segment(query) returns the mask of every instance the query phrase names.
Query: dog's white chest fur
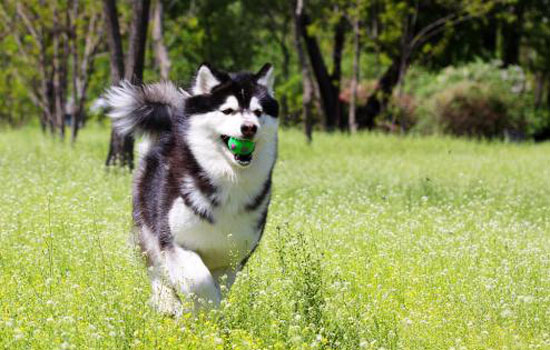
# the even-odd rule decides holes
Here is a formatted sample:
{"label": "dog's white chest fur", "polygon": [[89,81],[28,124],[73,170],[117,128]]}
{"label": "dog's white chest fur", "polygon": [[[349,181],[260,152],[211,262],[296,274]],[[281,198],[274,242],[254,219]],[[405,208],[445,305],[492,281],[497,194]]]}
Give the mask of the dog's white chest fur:
{"label": "dog's white chest fur", "polygon": [[237,264],[245,258],[258,241],[260,232],[257,226],[261,214],[257,211],[250,212],[245,210],[243,205],[248,197],[246,192],[242,193],[242,189],[236,188],[232,190],[222,192],[220,203],[217,207],[211,208],[214,222],[210,223],[200,218],[188,207],[184,203],[182,198],[177,198],[169,212],[169,226],[176,243],[184,248],[197,252],[201,257],[208,268],[212,270]]}

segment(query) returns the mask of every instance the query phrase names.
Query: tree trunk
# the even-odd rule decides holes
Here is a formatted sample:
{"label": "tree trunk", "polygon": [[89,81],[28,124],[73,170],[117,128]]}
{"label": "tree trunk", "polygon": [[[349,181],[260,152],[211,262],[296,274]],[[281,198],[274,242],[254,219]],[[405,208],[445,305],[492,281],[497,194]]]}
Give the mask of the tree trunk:
{"label": "tree trunk", "polygon": [[[111,56],[111,67],[112,83],[117,84],[120,80],[123,77],[135,84],[141,83],[143,76],[144,60],[146,37],[150,3],[150,0],[133,0],[133,14],[129,42],[129,51],[126,64],[126,75],[125,73],[122,46],[116,6],[115,0],[104,0],[104,9],[106,28]],[[106,161],[106,165],[115,165],[126,166],[132,170],[134,166],[134,162],[133,152],[134,140],[132,136],[121,136],[112,128],[109,152]]]}
{"label": "tree trunk", "polygon": [[392,92],[398,81],[400,68],[402,61],[400,57],[393,58],[393,60],[391,65],[379,80],[375,89],[368,98],[366,104],[357,108],[357,123],[359,129],[364,128],[372,129],[375,124],[375,119],[381,112],[386,105]]}
{"label": "tree trunk", "polygon": [[116,5],[116,0],[104,0],[104,13],[107,38],[111,59],[110,58],[111,74],[111,83],[114,85],[118,84],[120,80],[124,77],[124,58],[122,48],[122,42],[121,38]]}
{"label": "tree trunk", "polygon": [[313,127],[311,110],[313,93],[313,84],[309,70],[307,59],[302,46],[301,39],[304,35],[302,32],[303,28],[300,22],[303,9],[303,0],[297,0],[295,10],[293,11],[294,25],[294,39],[302,76],[302,80],[303,96],[302,101],[304,125],[304,130],[308,144],[312,142],[312,129]]}
{"label": "tree trunk", "polygon": [[357,89],[359,77],[359,70],[360,48],[360,31],[359,20],[357,17],[353,22],[353,49],[354,53],[353,64],[353,70],[351,84],[351,93],[349,109],[349,117],[348,119],[349,129],[351,133],[356,133],[357,129],[356,112],[356,107]]}
{"label": "tree trunk", "polygon": [[541,72],[537,72],[535,75],[535,87],[534,92],[535,102],[534,100],[535,109],[539,109],[541,105],[544,91],[544,86],[545,76],[546,75]]}
{"label": "tree trunk", "polygon": [[502,58],[504,66],[515,65],[519,64],[519,59],[521,39],[523,30],[523,20],[524,8],[523,1],[520,1],[511,7],[511,14],[516,18],[512,23],[504,22],[503,25],[503,51]]}
{"label": "tree trunk", "polygon": [[70,55],[72,58],[72,91],[73,100],[69,112],[71,116],[71,143],[74,144],[76,140],[78,132],[79,124],[78,112],[76,107],[78,103],[78,94],[79,86],[78,79],[79,75],[78,62],[77,35],[78,2],[78,0],[72,0],[72,15],[69,14],[69,6],[67,6],[67,26],[69,29],[69,33],[68,38]]}
{"label": "tree trunk", "polygon": [[[286,83],[289,79],[290,54],[288,49],[285,44],[281,44],[281,48],[283,56],[282,75]],[[288,121],[289,108],[288,107],[288,98],[286,94],[287,93],[283,93],[280,98],[281,102],[281,113],[282,125],[287,125]]]}
{"label": "tree trunk", "polygon": [[336,117],[338,116],[339,102],[339,91],[337,91],[329,74],[318,44],[316,39],[307,33],[307,28],[311,21],[309,17],[302,8],[300,13],[297,16],[296,23],[300,28],[300,33],[304,40],[306,48],[315,78],[319,89],[324,117],[324,126],[325,130],[330,131],[334,130],[336,123]]}
{"label": "tree trunk", "polygon": [[[289,49],[286,40],[288,32],[289,24],[289,20],[285,20],[283,26],[283,30],[282,37],[279,43],[282,55],[283,55],[282,70],[282,75],[285,82],[289,81],[290,73],[290,61],[291,57]],[[286,125],[288,122],[288,116],[289,112],[288,103],[288,96],[284,93],[280,96],[281,104],[282,125]]]}
{"label": "tree trunk", "polygon": [[64,139],[65,133],[65,122],[64,120],[65,116],[63,96],[63,90],[62,83],[63,85],[62,59],[60,51],[61,41],[61,33],[59,29],[58,16],[57,9],[54,9],[53,20],[53,88],[55,119],[55,125],[61,139]]}
{"label": "tree trunk", "polygon": [[332,87],[336,105],[335,104],[334,118],[335,124],[342,130],[346,129],[345,122],[342,115],[342,105],[339,98],[341,79],[341,68],[342,54],[345,42],[346,20],[342,15],[335,27],[333,47],[333,68],[331,76]]}
{"label": "tree trunk", "polygon": [[78,0],[73,0],[73,10],[71,31],[72,35],[71,45],[72,49],[73,65],[73,109],[72,142],[75,142],[80,128],[84,125],[86,119],[85,106],[85,102],[87,98],[87,91],[89,83],[94,67],[94,57],[100,44],[103,31],[100,21],[100,17],[98,13],[93,14],[88,24],[87,33],[84,49],[81,62],[79,62],[77,47],[77,31],[78,9]]}
{"label": "tree trunk", "polygon": [[133,84],[141,84],[143,79],[143,74],[145,57],[146,39],[149,17],[150,0],[133,0],[133,13],[129,41],[129,48],[125,68],[125,79],[130,81]]}
{"label": "tree trunk", "polygon": [[163,35],[163,21],[164,11],[163,7],[162,0],[157,0],[153,12],[153,25],[152,36],[154,48],[156,64],[159,67],[161,79],[165,80],[169,80],[169,74],[171,66],[171,62],[169,58],[168,51],[164,44]]}
{"label": "tree trunk", "polygon": [[488,15],[488,21],[487,25],[482,25],[483,46],[486,50],[492,54],[496,54],[498,55],[497,51],[498,27],[497,21],[493,12]]}

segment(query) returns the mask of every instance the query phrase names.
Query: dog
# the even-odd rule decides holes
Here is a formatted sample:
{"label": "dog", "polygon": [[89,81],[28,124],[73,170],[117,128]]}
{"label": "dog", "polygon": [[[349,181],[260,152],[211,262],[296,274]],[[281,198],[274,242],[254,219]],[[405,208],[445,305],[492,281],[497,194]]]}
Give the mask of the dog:
{"label": "dog", "polygon": [[[105,95],[114,128],[120,135],[139,134],[147,141],[140,148],[140,163],[134,179],[133,194],[133,219],[139,245],[146,258],[152,285],[151,303],[160,312],[178,316],[185,312],[194,312],[219,306],[223,291],[228,291],[239,272],[257,247],[264,231],[271,195],[272,173],[277,157],[278,103],[274,96],[273,87],[274,78],[272,64],[266,64],[256,73],[228,73],[214,68],[208,64],[202,64],[197,70],[189,92],[167,82],[136,86],[125,81],[108,89]],[[230,140],[253,143],[253,153],[233,153]]]}

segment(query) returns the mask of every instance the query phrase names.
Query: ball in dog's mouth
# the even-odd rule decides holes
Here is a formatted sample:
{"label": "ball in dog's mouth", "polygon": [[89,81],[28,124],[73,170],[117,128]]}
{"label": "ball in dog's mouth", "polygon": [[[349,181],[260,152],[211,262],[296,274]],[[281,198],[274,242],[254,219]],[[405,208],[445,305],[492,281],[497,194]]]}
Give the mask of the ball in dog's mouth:
{"label": "ball in dog's mouth", "polygon": [[225,135],[221,135],[221,138],[228,149],[234,156],[234,158],[239,165],[246,166],[250,164],[252,160],[252,154],[255,148],[255,144],[252,140],[240,139],[236,138]]}

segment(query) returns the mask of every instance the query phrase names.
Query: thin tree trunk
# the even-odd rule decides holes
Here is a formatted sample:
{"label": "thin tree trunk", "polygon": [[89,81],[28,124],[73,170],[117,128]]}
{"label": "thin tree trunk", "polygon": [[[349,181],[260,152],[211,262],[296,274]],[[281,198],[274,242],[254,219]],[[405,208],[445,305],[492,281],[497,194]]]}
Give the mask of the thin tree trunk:
{"label": "thin tree trunk", "polygon": [[57,7],[56,9],[55,7],[53,17],[53,68],[54,72],[53,79],[53,91],[55,111],[55,124],[60,138],[64,139],[65,134],[64,109],[64,105],[62,95],[62,62],[60,51],[61,42],[60,41],[61,34],[59,28]]}
{"label": "thin tree trunk", "polygon": [[[283,56],[282,69],[282,75],[285,82],[289,81],[290,73],[290,52],[287,43],[286,39],[288,34],[289,22],[287,18],[283,25],[283,30],[282,37],[280,41],[281,52]],[[284,92],[281,96],[281,104],[282,124],[286,126],[287,122],[289,112],[288,103],[288,97]]]}
{"label": "thin tree trunk", "polygon": [[341,16],[335,28],[332,59],[333,57],[333,68],[331,76],[332,88],[335,102],[334,119],[336,126],[342,130],[345,128],[342,112],[342,105],[339,98],[341,79],[341,66],[342,56],[345,40],[346,25],[347,25],[345,17]]}
{"label": "thin tree trunk", "polygon": [[537,72],[535,75],[535,89],[534,93],[535,101],[534,100],[535,109],[539,109],[542,103],[544,88],[545,75],[541,72]]}
{"label": "thin tree trunk", "polygon": [[[276,16],[266,7],[267,26],[271,34],[274,41],[276,41],[280,49],[282,57],[282,76],[284,81],[288,81],[290,72],[290,54],[287,42],[287,38],[289,30],[289,26],[294,17],[293,13],[294,11],[294,6],[291,11],[288,12],[293,16],[283,16],[283,21],[281,25],[277,25]],[[281,109],[281,125],[287,125],[288,121],[288,100],[287,94],[283,91],[279,97]],[[278,35],[280,31],[280,36]]]}
{"label": "thin tree trunk", "polygon": [[300,19],[302,15],[303,7],[303,0],[297,0],[295,8],[293,12],[294,24],[294,39],[302,76],[302,82],[303,94],[302,101],[304,125],[304,130],[308,144],[312,142],[312,131],[313,127],[311,105],[312,107],[313,88],[313,84],[307,61],[301,41],[301,39],[304,35],[302,32],[303,28],[300,22]]}
{"label": "thin tree trunk", "polygon": [[353,22],[353,49],[354,53],[353,64],[353,70],[351,84],[351,94],[349,110],[349,117],[348,119],[349,129],[351,133],[356,133],[357,129],[356,112],[356,107],[357,89],[359,77],[359,70],[360,48],[360,30],[359,19],[355,18]]}
{"label": "thin tree trunk", "polygon": [[168,80],[171,66],[171,62],[169,58],[168,51],[164,43],[163,36],[163,21],[164,11],[163,7],[162,0],[157,0],[154,7],[153,12],[153,23],[152,36],[154,48],[156,63],[160,70],[160,75],[162,80]]}
{"label": "thin tree trunk", "polygon": [[72,15],[69,15],[69,5],[67,8],[67,26],[69,29],[69,49],[72,60],[72,86],[73,94],[72,92],[73,99],[70,112],[71,116],[71,143],[74,144],[78,133],[79,124],[78,112],[76,107],[78,103],[78,95],[79,85],[78,81],[79,77],[77,41],[77,29],[78,7],[78,0],[72,0]]}
{"label": "thin tree trunk", "polygon": [[[286,45],[281,45],[282,55],[283,53],[282,75],[286,83],[289,79],[289,75],[290,55],[289,51]],[[287,125],[288,121],[289,108],[288,107],[288,98],[285,92],[280,96],[281,102],[281,107],[282,125]]]}
{"label": "thin tree trunk", "polygon": [[80,128],[84,125],[86,117],[85,108],[85,102],[87,98],[87,91],[90,78],[94,68],[94,57],[100,44],[103,31],[100,22],[99,13],[93,14],[88,24],[87,33],[82,59],[80,63],[78,58],[77,43],[77,29],[76,25],[78,16],[78,0],[74,0],[73,15],[73,37],[72,44],[73,50],[73,94],[74,98],[73,109],[73,118],[74,122],[72,130],[72,142],[75,142]]}

